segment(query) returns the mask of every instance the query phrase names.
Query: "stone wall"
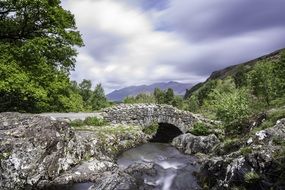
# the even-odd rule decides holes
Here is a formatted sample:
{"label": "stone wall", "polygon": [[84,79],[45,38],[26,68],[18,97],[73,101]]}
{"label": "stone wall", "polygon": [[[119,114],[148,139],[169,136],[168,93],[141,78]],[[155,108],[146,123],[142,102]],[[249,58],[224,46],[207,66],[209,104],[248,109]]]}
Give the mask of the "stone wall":
{"label": "stone wall", "polygon": [[194,122],[200,120],[197,116],[187,111],[179,110],[173,107],[168,105],[148,104],[119,104],[121,105],[114,106],[110,108],[105,109],[102,111],[102,115],[106,121],[110,122],[114,124],[130,124],[143,126],[147,127],[153,122],[166,123],[174,125],[180,129],[184,134],[193,126]]}

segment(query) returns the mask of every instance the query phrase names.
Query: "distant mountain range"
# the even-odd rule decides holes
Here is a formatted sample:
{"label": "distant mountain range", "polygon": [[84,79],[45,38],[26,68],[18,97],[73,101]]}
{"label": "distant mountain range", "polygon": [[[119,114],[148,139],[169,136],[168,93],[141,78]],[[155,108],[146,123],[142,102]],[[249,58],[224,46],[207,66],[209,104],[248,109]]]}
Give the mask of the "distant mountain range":
{"label": "distant mountain range", "polygon": [[121,101],[125,98],[129,96],[135,96],[141,93],[153,93],[153,92],[155,88],[159,88],[162,90],[166,90],[167,88],[171,88],[173,89],[175,94],[178,95],[184,95],[187,89],[191,88],[194,85],[190,83],[186,84],[186,83],[173,82],[175,81],[169,81],[171,82],[166,82],[156,83],[149,85],[131,86],[116,90],[108,94],[107,93],[107,98],[112,101]]}

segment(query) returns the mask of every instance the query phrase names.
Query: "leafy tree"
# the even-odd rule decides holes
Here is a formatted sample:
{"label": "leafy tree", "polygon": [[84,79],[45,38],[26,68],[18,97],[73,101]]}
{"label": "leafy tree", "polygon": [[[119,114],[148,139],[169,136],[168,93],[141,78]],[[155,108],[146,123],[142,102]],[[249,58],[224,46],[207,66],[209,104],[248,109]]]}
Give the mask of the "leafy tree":
{"label": "leafy tree", "polygon": [[92,86],[92,82],[89,80],[83,79],[83,80],[80,84],[79,82],[78,88],[80,95],[81,95],[84,102],[84,106],[87,110],[91,109],[92,106],[90,106],[91,102],[92,92],[91,88]]}
{"label": "leafy tree", "polygon": [[164,102],[165,104],[169,104],[172,105],[172,103],[174,99],[174,93],[173,89],[169,88],[168,88],[165,93]]}
{"label": "leafy tree", "polygon": [[180,109],[183,109],[183,98],[180,96],[174,96],[173,101],[172,99],[172,104],[171,105]]}
{"label": "leafy tree", "polygon": [[273,73],[274,79],[276,90],[276,95],[280,97],[280,96],[284,96],[285,90],[285,51],[282,51],[281,53],[281,57],[279,61],[275,64],[274,63]]}
{"label": "leafy tree", "polygon": [[72,110],[76,111],[81,109],[79,105],[82,100],[80,96],[73,91],[68,76],[70,70],[74,68],[76,52],[75,46],[82,46],[83,44],[80,34],[76,29],[74,17],[70,12],[63,9],[60,5],[60,0],[8,0],[0,2],[0,99],[0,111],[23,111],[31,112],[54,111],[68,111]]}
{"label": "leafy tree", "polygon": [[275,78],[273,74],[274,64],[270,62],[263,62],[256,64],[254,68],[249,74],[249,79],[251,83],[251,87],[253,91],[253,94],[257,96],[258,97],[260,97],[266,101],[267,105],[271,104],[270,103],[270,102],[275,95],[274,88],[274,78]]}
{"label": "leafy tree", "polygon": [[194,95],[191,95],[189,99],[188,97],[185,101],[185,109],[192,112],[197,112],[199,108],[200,108],[199,103],[197,96],[193,94]]}
{"label": "leafy tree", "polygon": [[165,97],[163,96],[165,96],[163,91],[161,89],[157,88],[155,88],[154,93],[154,95],[156,103],[161,104],[163,104],[165,101]]}
{"label": "leafy tree", "polygon": [[233,75],[234,82],[237,88],[240,88],[247,85],[247,75],[248,69],[245,67],[247,66],[241,65],[237,68],[237,72]]}
{"label": "leafy tree", "polygon": [[229,93],[221,93],[218,91],[214,91],[209,95],[212,96],[212,100],[208,103],[208,107],[214,111],[215,111],[217,119],[221,120],[222,121],[227,125],[231,123],[236,121],[240,121],[244,118],[250,113],[249,106],[249,100],[248,93],[246,90],[242,89],[236,89]]}
{"label": "leafy tree", "polygon": [[99,84],[101,83],[97,84],[95,90],[93,91],[91,103],[92,107],[92,110],[98,110],[102,108],[107,107],[108,104],[107,99],[105,95],[104,90],[101,84]]}
{"label": "leafy tree", "polygon": [[124,103],[132,104],[139,103],[155,103],[155,99],[154,95],[150,94],[140,93],[142,94],[137,94],[139,95],[132,97],[134,96],[127,97],[124,99]]}

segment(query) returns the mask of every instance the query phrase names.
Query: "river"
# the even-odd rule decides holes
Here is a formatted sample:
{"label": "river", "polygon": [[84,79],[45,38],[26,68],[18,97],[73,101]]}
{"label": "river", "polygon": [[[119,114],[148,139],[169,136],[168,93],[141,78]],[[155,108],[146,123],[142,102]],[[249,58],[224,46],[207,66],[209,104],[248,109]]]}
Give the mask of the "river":
{"label": "river", "polygon": [[[158,166],[155,167],[156,171],[156,176],[144,176],[144,183],[150,185],[152,190],[190,190],[201,189],[198,185],[195,176],[192,174],[199,169],[195,157],[183,154],[169,144],[161,143],[148,143],[131,149],[121,154],[118,158],[117,162],[122,171],[132,164],[137,163],[153,163]],[[71,185],[57,186],[54,190],[88,190],[92,183],[81,183]]]}

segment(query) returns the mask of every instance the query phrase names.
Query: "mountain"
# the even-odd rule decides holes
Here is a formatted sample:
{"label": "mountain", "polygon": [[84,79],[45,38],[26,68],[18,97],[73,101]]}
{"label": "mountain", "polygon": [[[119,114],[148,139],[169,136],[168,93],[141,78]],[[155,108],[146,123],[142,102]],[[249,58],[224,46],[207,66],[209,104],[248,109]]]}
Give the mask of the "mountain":
{"label": "mountain", "polygon": [[151,93],[153,92],[155,88],[159,88],[163,90],[166,90],[167,88],[171,88],[173,89],[175,94],[178,95],[184,95],[186,91],[186,89],[190,88],[194,85],[190,83],[186,84],[186,83],[173,82],[175,81],[169,81],[171,82],[166,82],[156,83],[149,85],[131,86],[116,90],[106,95],[109,100],[116,101],[122,101],[125,97],[130,96],[135,96],[141,93]]}
{"label": "mountain", "polygon": [[199,83],[193,86],[189,89],[187,89],[184,97],[185,99],[189,97],[195,92],[199,90],[207,85],[213,81],[219,79],[223,80],[224,79],[229,76],[236,77],[237,77],[243,73],[250,71],[256,63],[264,61],[270,61],[275,62],[275,61],[280,59],[281,53],[281,52],[285,51],[285,47],[284,49],[281,49],[268,54],[249,61],[244,63],[239,64],[230,66],[220,70],[216,71],[213,72],[210,76],[205,82]]}

